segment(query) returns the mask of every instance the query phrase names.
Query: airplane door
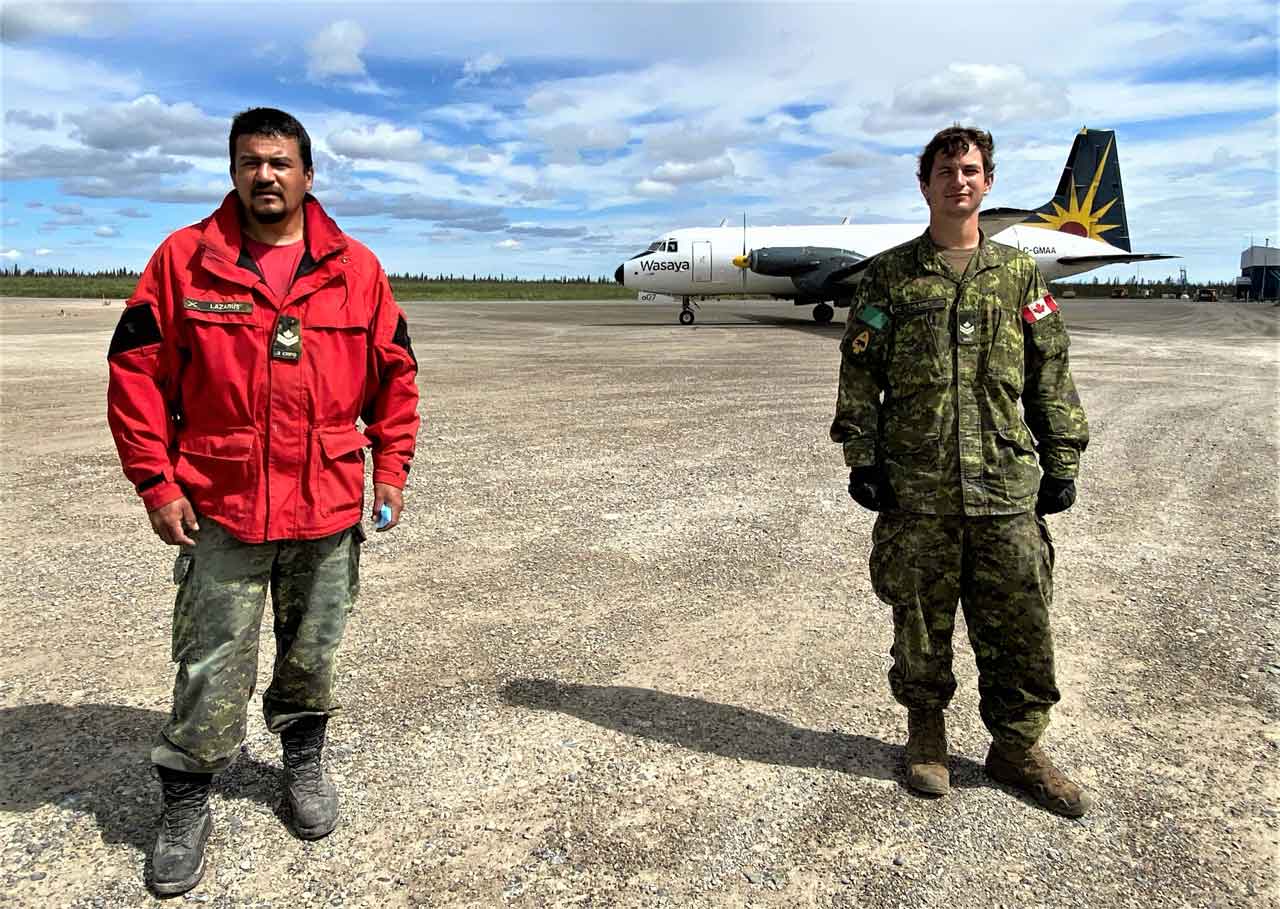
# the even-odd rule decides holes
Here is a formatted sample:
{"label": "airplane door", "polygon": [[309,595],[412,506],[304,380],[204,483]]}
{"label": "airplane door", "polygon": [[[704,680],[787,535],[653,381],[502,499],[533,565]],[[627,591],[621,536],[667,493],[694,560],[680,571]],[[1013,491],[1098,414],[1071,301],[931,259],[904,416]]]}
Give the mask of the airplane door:
{"label": "airplane door", "polygon": [[694,241],[692,245],[693,267],[693,282],[710,282],[712,278],[712,268],[711,245],[710,241]]}

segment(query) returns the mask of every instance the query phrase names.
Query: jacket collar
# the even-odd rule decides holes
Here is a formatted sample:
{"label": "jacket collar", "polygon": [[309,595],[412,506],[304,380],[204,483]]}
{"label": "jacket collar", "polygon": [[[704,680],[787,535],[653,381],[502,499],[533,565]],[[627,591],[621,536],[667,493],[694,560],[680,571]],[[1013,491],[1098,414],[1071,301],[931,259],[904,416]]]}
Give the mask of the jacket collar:
{"label": "jacket collar", "polygon": [[[252,287],[261,277],[252,259],[243,248],[243,218],[238,194],[232,190],[207,222],[201,234],[200,244],[204,251],[211,253],[214,261],[205,260],[206,267],[223,277]],[[298,270],[299,277],[315,270],[328,257],[345,249],[348,244],[346,236],[325,211],[317,199],[308,193],[304,200],[304,251]]]}
{"label": "jacket collar", "polygon": [[[945,261],[926,227],[922,234],[916,241],[917,260],[921,268],[947,277],[954,277],[954,272]],[[984,270],[996,267],[1000,264],[1000,258],[995,245],[980,228],[978,245],[975,258],[966,272],[966,276],[973,276]]]}

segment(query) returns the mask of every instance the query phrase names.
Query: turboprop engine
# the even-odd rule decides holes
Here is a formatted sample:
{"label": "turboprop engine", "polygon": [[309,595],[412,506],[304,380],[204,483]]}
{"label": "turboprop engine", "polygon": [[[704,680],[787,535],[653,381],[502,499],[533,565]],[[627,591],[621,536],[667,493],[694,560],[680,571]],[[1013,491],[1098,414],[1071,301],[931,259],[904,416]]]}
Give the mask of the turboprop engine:
{"label": "turboprop engine", "polygon": [[742,256],[734,257],[733,264],[740,268],[746,268],[758,274],[775,277],[790,277],[801,292],[808,294],[819,294],[832,278],[838,281],[841,272],[851,272],[865,257],[853,252],[841,249],[805,246],[801,247],[770,247],[753,250]]}

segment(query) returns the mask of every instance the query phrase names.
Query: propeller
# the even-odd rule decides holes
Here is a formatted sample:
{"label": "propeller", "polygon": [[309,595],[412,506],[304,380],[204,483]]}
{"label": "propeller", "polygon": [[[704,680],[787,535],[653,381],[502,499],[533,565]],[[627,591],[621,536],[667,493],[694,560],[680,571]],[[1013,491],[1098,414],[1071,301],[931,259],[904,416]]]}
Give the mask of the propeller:
{"label": "propeller", "polygon": [[742,251],[741,255],[737,256],[732,259],[732,264],[740,269],[741,273],[743,293],[746,291],[747,271],[751,266],[751,256],[747,250],[747,216],[744,211],[743,218],[743,230]]}

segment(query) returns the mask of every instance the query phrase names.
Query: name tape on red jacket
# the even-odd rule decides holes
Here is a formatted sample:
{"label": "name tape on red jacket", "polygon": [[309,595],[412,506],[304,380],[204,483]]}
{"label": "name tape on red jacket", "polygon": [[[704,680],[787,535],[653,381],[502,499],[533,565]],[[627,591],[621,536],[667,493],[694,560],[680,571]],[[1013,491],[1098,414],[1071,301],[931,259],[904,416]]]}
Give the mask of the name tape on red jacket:
{"label": "name tape on red jacket", "polygon": [[1058,311],[1058,306],[1050,293],[1046,295],[1041,299],[1023,306],[1022,317],[1027,323],[1033,324]]}

